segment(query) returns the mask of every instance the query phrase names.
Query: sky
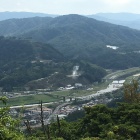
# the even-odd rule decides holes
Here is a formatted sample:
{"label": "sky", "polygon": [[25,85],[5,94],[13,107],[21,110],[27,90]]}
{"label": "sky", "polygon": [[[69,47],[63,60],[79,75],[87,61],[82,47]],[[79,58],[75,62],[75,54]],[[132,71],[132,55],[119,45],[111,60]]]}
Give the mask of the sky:
{"label": "sky", "polygon": [[136,13],[140,14],[140,0],[0,0],[0,12],[9,11],[20,11],[35,12],[53,14],[57,14],[61,15],[68,14],[79,14],[88,15],[98,13],[105,13],[109,12],[114,13],[123,12]]}

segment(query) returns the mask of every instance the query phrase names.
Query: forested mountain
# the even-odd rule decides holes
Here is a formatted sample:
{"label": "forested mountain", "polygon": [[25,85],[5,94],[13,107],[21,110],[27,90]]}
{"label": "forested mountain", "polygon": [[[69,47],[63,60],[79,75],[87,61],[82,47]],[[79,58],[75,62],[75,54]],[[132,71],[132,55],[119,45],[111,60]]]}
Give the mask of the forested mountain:
{"label": "forested mountain", "polygon": [[24,34],[22,33],[27,32],[32,30],[36,30],[41,28],[45,26],[52,18],[50,17],[35,17],[31,18],[17,19],[11,19],[5,20],[0,22],[0,35],[10,36],[14,36],[20,34]]}
{"label": "forested mountain", "polygon": [[[78,15],[64,15],[66,16],[61,16],[54,18],[38,18],[24,19],[20,20],[14,19],[0,22],[0,30],[1,34],[6,35],[18,36],[20,37],[29,38],[35,41],[44,42],[50,44],[58,50],[66,57],[70,59],[82,60],[89,61],[93,63],[101,66],[105,68],[122,69],[140,65],[139,61],[140,57],[139,53],[140,47],[139,48],[140,40],[140,31],[139,31],[122,26],[111,24],[82,16]],[[117,49],[113,49],[110,47],[106,45],[117,46]],[[15,25],[14,31],[12,31],[13,27],[12,27],[11,23]],[[6,28],[7,31],[2,29]]]}
{"label": "forested mountain", "polygon": [[[64,62],[60,62],[54,65],[49,67],[49,68],[53,73],[47,77],[45,77],[41,79],[32,81],[27,83],[25,86],[32,90],[33,88],[34,90],[37,86],[39,89],[43,89],[46,88],[51,87],[55,89],[58,89],[58,87],[65,87],[70,84],[70,85],[75,86],[76,83],[79,83],[83,85],[84,87],[85,85],[87,86],[95,82],[101,82],[101,79],[106,75],[106,71],[102,68],[100,67],[87,62],[81,61],[68,61]],[[78,67],[77,75],[75,76],[74,77],[73,72],[75,67]]]}
{"label": "forested mountain", "polygon": [[[1,36],[0,39],[0,87],[3,87],[3,90],[7,91],[11,91],[14,87],[24,87],[24,84],[25,85],[31,89],[42,88],[47,88],[51,87],[53,88],[57,88],[60,86],[65,86],[68,84],[73,84],[73,86],[76,82],[80,83],[79,82],[85,85],[90,84],[96,81],[96,82],[101,80],[101,78],[105,76],[106,72],[103,68],[94,65],[87,62],[74,61],[72,62],[68,61],[63,55],[51,46],[50,45],[37,42],[33,42],[28,40],[18,39],[13,37],[9,37],[5,38]],[[69,76],[67,75],[72,75],[73,67],[78,64],[79,70],[79,74],[78,78],[67,77]]]}
{"label": "forested mountain", "polygon": [[49,75],[49,72],[44,70],[43,68],[39,70],[39,66],[42,67],[38,64],[37,66],[37,63],[41,62],[48,63],[51,61],[54,62],[58,62],[63,59],[64,59],[62,54],[59,53],[59,52],[49,45],[41,43],[36,43],[26,40],[17,39],[13,38],[8,38],[0,37],[0,87],[11,88],[9,87],[18,86],[22,86],[27,82],[35,79],[40,78],[43,76],[45,76]]}
{"label": "forested mountain", "polygon": [[8,19],[19,18],[19,19],[24,18],[39,17],[55,17],[58,15],[53,15],[49,14],[39,13],[25,12],[0,12],[0,21]]}

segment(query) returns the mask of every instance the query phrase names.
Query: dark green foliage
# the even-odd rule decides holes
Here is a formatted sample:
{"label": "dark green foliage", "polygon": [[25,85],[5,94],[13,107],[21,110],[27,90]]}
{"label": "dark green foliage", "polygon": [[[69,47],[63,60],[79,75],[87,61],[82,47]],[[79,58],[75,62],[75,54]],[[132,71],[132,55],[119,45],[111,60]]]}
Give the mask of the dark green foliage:
{"label": "dark green foliage", "polygon": [[69,114],[65,119],[67,122],[71,122],[76,121],[79,119],[83,118],[85,115],[85,111],[83,110],[79,110],[75,111]]}
{"label": "dark green foliage", "polygon": [[[45,78],[45,79],[38,81],[33,81],[27,84],[27,86],[31,87],[33,89],[37,87],[41,88],[52,87],[55,89],[59,87],[64,87],[69,84],[73,85],[74,87],[75,83],[82,83],[84,85],[92,84],[94,82],[100,82],[102,77],[104,77],[106,75],[106,71],[102,68],[100,67],[87,62],[81,61],[66,61],[64,62],[60,62],[54,65],[49,65],[50,69],[53,74],[48,77]],[[72,75],[73,67],[75,66],[79,66],[79,70],[78,71],[79,75],[78,77],[74,78],[70,75]],[[56,72],[58,73],[55,73]],[[48,81],[50,82],[47,82]]]}
{"label": "dark green foliage", "polygon": [[[49,137],[47,138],[44,133],[42,129],[33,129],[31,134],[26,134],[26,139],[29,140],[31,139],[36,140],[45,140],[49,139],[51,140],[60,139],[71,140],[93,140],[108,140],[117,139],[121,140],[130,139],[139,140],[140,138],[140,103],[119,103],[117,107],[115,108],[108,108],[107,106],[103,105],[98,105],[91,107],[86,107],[85,110],[85,116],[79,120],[74,122],[67,122],[64,120],[59,120],[58,116],[57,118],[57,122],[50,124],[48,134],[49,132]],[[11,139],[20,140],[24,139],[24,135],[16,129],[17,127],[18,121],[12,118],[8,115],[8,109],[6,108],[1,108],[0,111],[1,118],[0,123],[0,138],[3,140]],[[1,100],[5,100],[3,97]],[[9,124],[11,125],[7,125],[7,123]]]}
{"label": "dark green foliage", "polygon": [[[63,57],[62,55],[49,45],[40,43],[35,43],[25,40],[18,39],[12,38],[7,38],[1,37],[0,40],[0,86],[4,88],[2,89],[8,91],[12,90],[12,87],[15,86],[22,86],[29,81],[34,80],[39,78],[44,77],[49,75],[51,70],[49,69],[46,70],[45,65],[42,63],[40,63],[40,60],[45,60],[46,63],[49,63],[46,61],[60,61]],[[32,61],[35,61],[35,63],[32,63]]]}
{"label": "dark green foliage", "polygon": [[[77,130],[75,129],[78,127],[78,123],[73,123],[73,125],[69,123],[68,123],[65,121],[61,120],[60,122],[61,128],[61,137],[65,139],[66,140],[74,140],[78,139],[78,135],[76,135]],[[51,124],[50,128],[51,132],[51,136],[55,138],[57,138],[59,135],[59,131],[57,123],[52,123],[54,124]]]}
{"label": "dark green foliage", "polygon": [[[140,132],[140,104],[132,103],[134,104],[120,103],[117,108],[109,108],[104,105],[98,105],[91,107],[86,107],[85,110],[85,117],[78,121],[73,123],[68,123],[64,121],[61,121],[61,137],[62,137],[67,140],[77,140],[84,137],[94,137],[92,138],[98,137],[102,140],[109,139],[118,139],[122,140],[127,139],[132,139],[139,140],[140,138],[139,134]],[[57,133],[58,135],[58,130],[56,124],[51,124],[52,135],[56,136]],[[70,130],[71,136],[69,133]]]}
{"label": "dark green foliage", "polygon": [[[81,82],[81,83],[85,85],[90,84],[96,81],[101,81],[101,79],[106,73],[104,69],[102,68],[87,62],[81,61],[67,61],[67,59],[64,60],[64,57],[56,50],[49,45],[47,44],[39,43],[26,40],[17,39],[12,37],[8,38],[0,37],[0,87],[3,87],[3,91],[11,91],[16,87],[23,87],[26,83],[26,86],[30,88],[31,90],[37,88],[46,88],[50,87],[57,88],[61,86],[65,86],[68,84],[73,84]],[[71,79],[73,78],[67,76],[72,74],[73,67],[76,65],[80,67],[79,71],[81,72],[80,76],[76,79]],[[41,79],[39,78],[45,78],[42,80],[38,80],[36,79]]]}

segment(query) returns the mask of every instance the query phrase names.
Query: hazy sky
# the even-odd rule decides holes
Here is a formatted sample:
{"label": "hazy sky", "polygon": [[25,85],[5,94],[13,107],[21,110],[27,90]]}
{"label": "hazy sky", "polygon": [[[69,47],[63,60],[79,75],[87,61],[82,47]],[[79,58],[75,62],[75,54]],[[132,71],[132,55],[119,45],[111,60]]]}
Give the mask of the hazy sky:
{"label": "hazy sky", "polygon": [[89,14],[93,14],[103,12],[124,12],[139,13],[140,15],[140,0],[0,0],[0,12],[5,11],[21,11],[36,12],[52,14],[85,14],[85,15]]}

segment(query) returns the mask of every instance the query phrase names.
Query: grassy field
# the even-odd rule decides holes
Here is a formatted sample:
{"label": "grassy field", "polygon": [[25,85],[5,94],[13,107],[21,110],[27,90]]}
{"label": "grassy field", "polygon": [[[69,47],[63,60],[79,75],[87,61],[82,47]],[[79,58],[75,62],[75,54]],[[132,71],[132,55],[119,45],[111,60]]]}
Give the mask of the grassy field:
{"label": "grassy field", "polygon": [[[51,92],[51,94],[50,95],[46,94],[39,94],[24,96],[13,98],[9,98],[7,102],[7,105],[11,106],[18,105],[22,105],[31,104],[38,103],[42,100],[44,102],[49,102],[58,101],[62,100],[64,96],[67,98],[72,97],[76,97],[80,96],[89,95],[95,93],[99,90],[103,89],[107,87],[109,83],[105,82],[107,83],[102,83],[95,85],[92,86],[93,90],[75,90],[59,91]],[[0,106],[2,106],[2,103],[0,103]]]}
{"label": "grassy field", "polygon": [[[7,105],[11,106],[14,105],[23,105],[27,104],[40,103],[41,99],[43,103],[44,102],[49,102],[56,101],[60,100],[57,98],[42,94],[41,95],[37,95],[25,96],[13,98],[9,98],[7,102]],[[0,105],[2,105],[1,103]]]}

